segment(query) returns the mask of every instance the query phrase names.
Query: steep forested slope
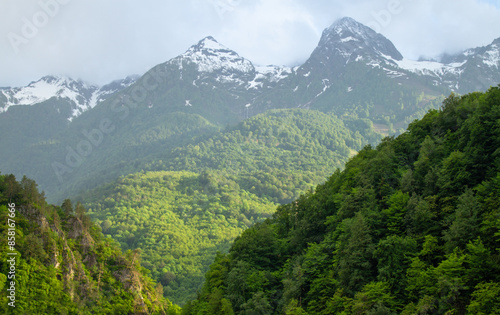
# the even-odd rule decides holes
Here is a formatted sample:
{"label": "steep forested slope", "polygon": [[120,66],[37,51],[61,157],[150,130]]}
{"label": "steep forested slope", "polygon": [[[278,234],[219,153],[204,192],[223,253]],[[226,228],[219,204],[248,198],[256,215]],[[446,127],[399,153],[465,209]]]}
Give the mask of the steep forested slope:
{"label": "steep forested slope", "polygon": [[199,115],[176,112],[165,113],[155,108],[144,107],[127,109],[126,113],[121,112],[117,113],[108,107],[96,108],[92,111],[84,113],[80,119],[73,122],[68,128],[48,141],[41,141],[32,145],[23,156],[19,157],[23,162],[24,173],[28,173],[29,167],[39,177],[43,175],[43,188],[52,200],[62,200],[68,196],[74,196],[80,193],[116,179],[120,176],[140,171],[144,165],[143,160],[150,161],[152,157],[164,152],[168,152],[174,148],[192,143],[197,137],[216,133],[220,129]]}
{"label": "steep forested slope", "polygon": [[104,233],[111,236],[118,241],[124,250],[142,250],[143,265],[151,271],[151,276],[164,285],[165,296],[179,304],[193,298],[203,281],[203,276],[218,251],[227,252],[231,243],[240,233],[253,224],[271,216],[277,205],[266,199],[260,198],[240,188],[236,182],[227,178],[221,173],[208,171],[199,175],[187,172],[153,172],[132,174],[121,179],[116,182],[87,193],[82,197],[89,209],[89,214],[102,228]]}
{"label": "steep forested slope", "polygon": [[140,266],[140,256],[138,251],[128,251],[123,253],[115,241],[102,235],[98,226],[92,223],[81,203],[73,207],[70,201],[66,200],[61,207],[48,205],[43,195],[38,192],[36,183],[24,177],[19,183],[13,175],[0,175],[0,233],[1,237],[0,268],[0,313],[5,314],[177,314],[181,309],[163,297],[163,287],[152,280],[144,268]]}
{"label": "steep forested slope", "polygon": [[422,120],[412,123],[405,133],[396,138],[386,138],[375,149],[368,145],[346,164],[345,170],[335,172],[326,183],[290,204],[280,206],[272,218],[245,231],[236,239],[228,255],[219,255],[206,274],[206,281],[198,299],[190,302],[182,309],[184,314],[464,314],[497,314],[500,306],[500,89],[496,86],[485,93],[474,93],[460,97],[453,95],[445,100],[441,109],[430,111]]}
{"label": "steep forested slope", "polygon": [[366,121],[357,119],[347,120],[362,132],[353,133],[336,116],[310,110],[295,109],[291,110],[275,110],[251,118],[218,134],[155,156],[154,160],[143,165],[146,172],[132,174],[110,184],[96,189],[77,198],[89,208],[90,214],[101,225],[104,233],[119,241],[123,249],[143,249],[144,267],[151,271],[154,279],[165,285],[165,296],[180,304],[193,298],[203,281],[203,275],[214,258],[217,251],[227,252],[232,241],[246,228],[271,216],[278,203],[290,202],[319,183],[324,182],[328,174],[341,167],[348,158],[370,140],[374,142],[379,136]]}
{"label": "steep forested slope", "polygon": [[208,169],[223,171],[243,188],[262,197],[269,198],[276,202],[285,203],[294,200],[307,190],[326,180],[327,176],[338,168],[342,168],[347,159],[368,143],[374,143],[382,137],[373,131],[373,125],[369,120],[345,117],[343,121],[334,115],[313,110],[293,109],[285,110],[273,110],[257,115],[219,133],[183,147],[176,148],[169,152],[156,156],[154,160],[144,166],[144,170],[185,170],[199,173]]}

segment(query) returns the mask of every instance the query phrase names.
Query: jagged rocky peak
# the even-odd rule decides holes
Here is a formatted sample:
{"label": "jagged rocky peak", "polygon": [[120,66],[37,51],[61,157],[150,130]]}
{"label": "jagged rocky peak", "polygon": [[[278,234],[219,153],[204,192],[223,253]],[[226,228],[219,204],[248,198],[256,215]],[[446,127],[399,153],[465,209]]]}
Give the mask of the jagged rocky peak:
{"label": "jagged rocky peak", "polygon": [[329,28],[325,29],[324,33],[325,32],[332,32],[332,31],[336,33],[340,36],[342,37],[346,32],[350,32],[349,36],[350,35],[355,34],[361,34],[366,33],[369,28],[358,22],[352,18],[348,17],[344,17],[335,21]]}
{"label": "jagged rocky peak", "polygon": [[136,82],[140,77],[140,75],[132,75],[128,76],[124,79],[120,79],[112,81],[112,82],[101,87],[101,92],[109,93],[113,93],[129,86]]}
{"label": "jagged rocky peak", "polygon": [[206,50],[215,51],[219,50],[226,51],[231,51],[226,47],[218,42],[215,38],[211,36],[207,36],[191,47],[188,51],[199,51]]}
{"label": "jagged rocky peak", "polygon": [[189,48],[185,53],[178,57],[178,61],[183,61],[188,60],[198,65],[198,70],[201,72],[212,72],[220,70],[227,71],[252,72],[255,71],[253,64],[248,60],[240,56],[234,51],[217,42],[212,36],[207,36],[194,45]]}
{"label": "jagged rocky peak", "polygon": [[27,87],[39,85],[40,86],[44,84],[57,88],[58,88],[61,93],[65,88],[70,90],[79,92],[84,91],[93,91],[99,89],[97,85],[89,83],[79,79],[74,79],[67,76],[61,75],[48,75],[43,77],[37,81],[31,82]]}
{"label": "jagged rocky peak", "polygon": [[500,50],[500,38],[495,39],[492,43],[491,46],[491,47],[496,49]]}
{"label": "jagged rocky peak", "polygon": [[37,81],[34,81],[30,83],[30,85],[39,81],[44,81],[48,83],[53,83],[61,81],[68,81],[69,79],[70,78],[65,78],[60,76],[48,75],[43,77]]}
{"label": "jagged rocky peak", "polygon": [[486,46],[467,49],[465,51],[455,54],[443,54],[440,59],[440,62],[447,64],[454,63],[463,62],[477,58],[481,59],[486,66],[497,68],[500,66],[500,38],[497,38],[490,44]]}
{"label": "jagged rocky peak", "polygon": [[77,82],[83,84],[85,83],[81,80],[76,80],[66,76],[62,75],[48,75],[43,77],[37,81],[44,81],[48,83],[61,83],[72,84]]}
{"label": "jagged rocky peak", "polygon": [[20,105],[34,105],[42,103],[53,98],[57,100],[64,100],[59,106],[67,106],[65,101],[69,101],[71,108],[71,116],[66,118],[70,121],[87,110],[96,106],[96,104],[102,101],[110,95],[125,88],[133,83],[138,77],[132,76],[122,80],[118,80],[102,87],[79,80],[76,80],[66,76],[47,75],[36,81],[30,82],[26,87],[4,88],[0,89],[0,95],[4,97],[0,99],[0,114],[7,111],[9,107]]}
{"label": "jagged rocky peak", "polygon": [[59,76],[47,75],[36,81],[34,81],[24,87],[20,87],[8,89],[4,89],[2,92],[7,98],[6,107],[13,105],[30,105],[42,102],[54,97],[68,98],[73,99],[80,93],[91,95],[94,91],[99,90],[97,86],[92,85],[63,76]]}
{"label": "jagged rocky peak", "polygon": [[345,17],[336,21],[328,28],[323,31],[322,37],[318,46],[328,48],[340,54],[345,57],[351,57],[353,53],[354,55],[370,53],[371,54],[390,56],[393,59],[402,61],[403,57],[390,40],[366,26],[349,17]]}

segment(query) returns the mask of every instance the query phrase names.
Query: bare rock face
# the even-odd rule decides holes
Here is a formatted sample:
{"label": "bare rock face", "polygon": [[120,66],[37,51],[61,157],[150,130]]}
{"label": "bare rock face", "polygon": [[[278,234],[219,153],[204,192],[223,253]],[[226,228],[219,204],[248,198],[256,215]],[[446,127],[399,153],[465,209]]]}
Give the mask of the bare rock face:
{"label": "bare rock face", "polygon": [[83,253],[88,253],[91,249],[94,246],[95,242],[88,231],[88,229],[79,217],[74,217],[70,219],[69,224],[70,228],[68,233],[68,237],[72,239],[79,240],[80,245]]}

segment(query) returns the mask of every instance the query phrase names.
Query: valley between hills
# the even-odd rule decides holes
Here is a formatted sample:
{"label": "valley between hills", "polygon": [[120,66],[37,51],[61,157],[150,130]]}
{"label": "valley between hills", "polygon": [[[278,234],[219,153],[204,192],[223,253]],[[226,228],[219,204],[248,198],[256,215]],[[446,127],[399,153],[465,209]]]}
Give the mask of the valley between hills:
{"label": "valley between hills", "polygon": [[[493,314],[500,306],[499,238],[500,232],[500,138],[499,41],[435,61],[408,61],[387,38],[351,18],[342,18],[324,31],[320,41],[308,60],[298,67],[258,66],[208,36],[177,57],[156,66],[141,76],[132,76],[101,87],[63,77],[47,76],[23,88],[0,88],[0,172],[0,230],[7,235],[11,214],[15,212],[15,247],[5,239],[0,268],[1,310],[9,314],[9,255],[18,255],[16,274],[17,309],[25,313],[86,314]],[[47,99],[38,91],[54,91]]]}

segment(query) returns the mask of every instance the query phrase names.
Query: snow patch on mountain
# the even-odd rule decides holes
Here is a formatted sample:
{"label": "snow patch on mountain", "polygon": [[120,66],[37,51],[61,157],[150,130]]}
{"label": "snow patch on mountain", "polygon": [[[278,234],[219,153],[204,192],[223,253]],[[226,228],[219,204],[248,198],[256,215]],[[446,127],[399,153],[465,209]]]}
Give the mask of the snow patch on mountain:
{"label": "snow patch on mountain", "polygon": [[288,77],[294,72],[293,68],[282,66],[269,65],[265,66],[255,66],[255,76],[252,80],[247,83],[246,88],[248,90],[252,89],[256,89],[263,88],[266,84],[278,82]]}
{"label": "snow patch on mountain", "polygon": [[390,60],[394,63],[399,67],[403,69],[417,74],[426,75],[442,76],[447,74],[460,75],[464,71],[460,68],[468,61],[457,63],[444,64],[439,62],[431,61],[416,61],[405,59],[401,60]]}
{"label": "snow patch on mountain", "polygon": [[330,86],[329,82],[331,81],[328,79],[324,79],[322,80],[323,86],[323,87],[322,91],[318,93],[315,97],[316,98],[322,95]]}
{"label": "snow patch on mountain", "polygon": [[[55,96],[63,98],[67,98],[73,101],[77,102],[77,93],[72,88],[72,80],[64,77],[44,77],[38,81],[30,83],[27,87],[15,88],[8,90],[2,90],[2,93],[7,97],[7,101],[4,106],[4,112],[9,107],[15,105],[31,105],[43,102]],[[82,84],[84,88],[94,90],[98,87],[88,87]]]}
{"label": "snow patch on mountain", "polygon": [[336,55],[342,57],[348,63],[351,56],[358,57],[367,53],[383,54],[390,55],[393,59],[398,60],[402,59],[403,57],[390,41],[382,35],[377,33],[370,28],[349,17],[345,17],[335,22],[323,32],[319,45],[320,51],[334,51]]}
{"label": "snow patch on mountain", "polygon": [[46,101],[52,98],[68,100],[72,105],[72,115],[66,118],[70,121],[84,112],[94,107],[100,102],[110,95],[132,84],[138,77],[128,77],[123,80],[117,80],[110,84],[101,87],[81,81],[74,80],[68,77],[62,76],[45,76],[39,80],[35,81],[24,87],[6,88],[0,89],[6,100],[2,105],[0,102],[0,114],[5,112],[12,106],[32,106]]}
{"label": "snow patch on mountain", "polygon": [[287,77],[291,74],[293,73],[293,69],[291,67],[281,66],[270,65],[266,66],[256,66],[255,69],[257,74],[263,75],[267,77],[271,82],[277,82]]}
{"label": "snow patch on mountain", "polygon": [[222,71],[227,73],[236,71],[239,72],[251,72],[255,70],[251,62],[241,57],[235,52],[231,50],[219,43],[213,38],[213,37],[208,36],[189,48],[185,53],[175,58],[172,61],[182,66],[182,62],[186,61],[194,63],[198,66],[198,71],[203,72],[209,72]]}
{"label": "snow patch on mountain", "polygon": [[351,36],[349,36],[345,38],[341,38],[341,42],[343,43],[353,41],[359,41],[359,40]]}
{"label": "snow patch on mountain", "polygon": [[491,45],[489,50],[484,53],[483,58],[483,63],[490,67],[494,67],[498,69],[500,66],[500,46],[495,43]]}

